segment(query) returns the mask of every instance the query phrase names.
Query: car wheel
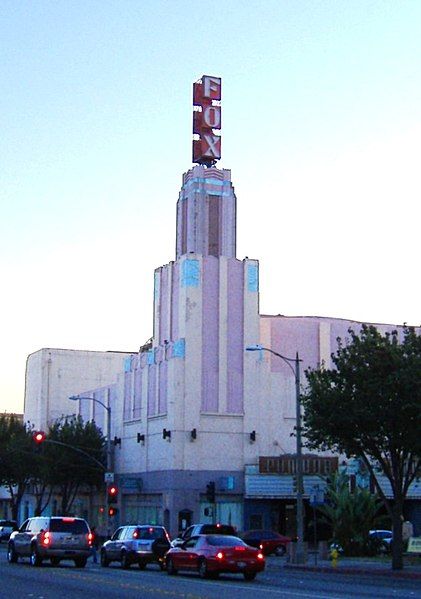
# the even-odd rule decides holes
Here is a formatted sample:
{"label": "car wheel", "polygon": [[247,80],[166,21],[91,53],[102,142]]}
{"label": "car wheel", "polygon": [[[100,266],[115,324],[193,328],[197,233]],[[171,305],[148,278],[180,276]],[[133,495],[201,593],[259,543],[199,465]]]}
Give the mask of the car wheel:
{"label": "car wheel", "polygon": [[131,564],[129,560],[129,558],[126,551],[124,551],[121,553],[121,557],[120,559],[121,563],[121,567],[124,569],[128,569],[129,568]]}
{"label": "car wheel", "polygon": [[166,562],[166,568],[168,575],[176,575],[178,571],[177,570],[174,566],[173,560],[170,558],[168,558]]}
{"label": "car wheel", "polygon": [[207,567],[206,561],[205,559],[201,559],[198,565],[198,572],[200,577],[203,578],[208,578],[209,576],[208,568]]}
{"label": "car wheel", "polygon": [[34,545],[31,549],[30,562],[31,566],[37,567],[41,566],[42,562],[42,560],[38,553],[36,546]]}
{"label": "car wheel", "polygon": [[285,546],[281,545],[280,545],[275,548],[274,552],[276,556],[284,556],[286,552],[286,550]]}
{"label": "car wheel", "polygon": [[251,581],[255,579],[256,577],[256,572],[244,572],[243,575],[245,580],[247,581]]}
{"label": "car wheel", "polygon": [[7,557],[7,561],[10,563],[16,563],[18,560],[18,556],[12,543],[11,542],[8,546]]}
{"label": "car wheel", "polygon": [[100,562],[102,567],[108,567],[109,563],[109,561],[106,556],[106,552],[105,551],[101,551],[100,558]]}
{"label": "car wheel", "polygon": [[85,567],[87,562],[87,558],[83,557],[79,557],[81,558],[76,558],[74,561],[76,567],[79,568],[83,568]]}
{"label": "car wheel", "polygon": [[59,565],[60,561],[61,560],[57,557],[52,557],[51,560],[51,565],[55,567]]}

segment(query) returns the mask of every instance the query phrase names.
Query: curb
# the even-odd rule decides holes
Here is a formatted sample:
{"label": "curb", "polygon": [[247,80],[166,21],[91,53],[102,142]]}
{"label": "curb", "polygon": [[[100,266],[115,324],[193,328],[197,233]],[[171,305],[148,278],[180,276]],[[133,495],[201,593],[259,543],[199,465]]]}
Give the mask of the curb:
{"label": "curb", "polygon": [[295,565],[286,564],[284,567],[285,569],[327,573],[350,575],[358,575],[365,574],[363,575],[385,576],[396,578],[417,579],[421,579],[421,572],[404,571],[396,571],[380,568],[357,568],[341,567],[335,568],[327,566],[317,566]]}

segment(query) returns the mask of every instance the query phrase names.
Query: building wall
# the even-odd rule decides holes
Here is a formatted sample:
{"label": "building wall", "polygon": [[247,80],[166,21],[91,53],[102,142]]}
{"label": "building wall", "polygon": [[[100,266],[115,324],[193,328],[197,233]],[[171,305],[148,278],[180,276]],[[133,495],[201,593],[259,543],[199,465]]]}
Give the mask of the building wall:
{"label": "building wall", "polygon": [[114,382],[119,372],[123,370],[124,359],[132,354],[121,352],[102,352],[44,348],[30,355],[27,360],[25,382],[24,421],[30,422],[38,429],[47,429],[48,424],[63,416],[77,412],[77,407],[74,402],[69,401],[68,397],[86,389],[95,389],[103,387]]}

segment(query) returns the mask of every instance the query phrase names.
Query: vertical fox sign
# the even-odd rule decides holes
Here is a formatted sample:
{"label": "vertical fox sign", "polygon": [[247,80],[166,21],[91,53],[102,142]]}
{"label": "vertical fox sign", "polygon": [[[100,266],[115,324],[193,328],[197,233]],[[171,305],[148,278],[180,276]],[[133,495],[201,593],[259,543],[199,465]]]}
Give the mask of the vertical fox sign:
{"label": "vertical fox sign", "polygon": [[194,107],[193,116],[193,162],[205,165],[209,167],[215,164],[221,157],[221,137],[214,132],[221,129],[221,78],[203,75],[202,78],[193,84],[193,103]]}

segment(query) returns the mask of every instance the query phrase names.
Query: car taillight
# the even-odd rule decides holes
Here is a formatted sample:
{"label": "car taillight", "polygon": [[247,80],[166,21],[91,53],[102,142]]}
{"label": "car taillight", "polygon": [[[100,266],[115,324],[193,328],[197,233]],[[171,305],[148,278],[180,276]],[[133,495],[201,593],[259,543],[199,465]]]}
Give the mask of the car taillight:
{"label": "car taillight", "polygon": [[47,546],[49,545],[51,541],[50,534],[48,531],[42,533],[41,540],[42,545]]}
{"label": "car taillight", "polygon": [[257,555],[257,558],[262,560],[263,558],[264,560],[264,556],[263,554],[259,552]]}
{"label": "car taillight", "polygon": [[259,544],[259,549],[263,549],[263,544],[261,544],[263,543]]}
{"label": "car taillight", "polygon": [[93,532],[89,532],[87,536],[88,544],[91,545],[92,545],[93,540],[93,536],[95,536],[91,533]]}
{"label": "car taillight", "polygon": [[222,552],[218,552],[216,555],[217,559],[222,559],[224,558],[224,554]]}
{"label": "car taillight", "polygon": [[139,535],[137,530],[136,529],[133,533],[133,535],[132,535],[134,539],[138,538]]}
{"label": "car taillight", "polygon": [[71,517],[63,517],[62,520],[64,522],[74,522],[75,520],[75,518]]}
{"label": "car taillight", "polygon": [[243,546],[236,546],[233,548],[237,551],[244,551],[245,549],[245,547]]}

